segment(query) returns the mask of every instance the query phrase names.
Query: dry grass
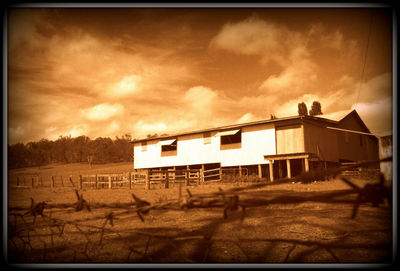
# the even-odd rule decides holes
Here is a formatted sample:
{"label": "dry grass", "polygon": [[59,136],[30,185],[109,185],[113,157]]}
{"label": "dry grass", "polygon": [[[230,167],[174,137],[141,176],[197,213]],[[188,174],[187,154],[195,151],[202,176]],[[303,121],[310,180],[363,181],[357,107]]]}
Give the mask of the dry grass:
{"label": "dry grass", "polygon": [[[33,216],[18,217],[16,227],[13,223],[17,216],[9,215],[9,231],[15,229],[20,230],[9,243],[11,259],[17,262],[53,262],[148,263],[278,263],[353,263],[390,262],[392,251],[392,234],[391,211],[387,202],[377,208],[367,204],[361,205],[356,218],[351,219],[353,205],[342,203],[303,202],[298,204],[272,204],[246,209],[244,221],[240,209],[229,211],[226,220],[223,216],[222,208],[156,209],[144,215],[144,223],[140,220],[136,213],[123,208],[92,208],[92,212],[84,210],[77,212],[72,209],[44,209],[45,218],[38,216],[35,227],[28,228],[33,221]],[[154,204],[177,200],[179,188],[172,186],[168,189],[155,188],[151,190],[145,190],[143,186],[137,185],[134,189],[90,190],[83,191],[84,197],[92,207],[99,203],[133,203],[132,192],[140,198]],[[273,185],[238,193],[240,200],[259,198],[268,199],[289,195],[302,196],[310,194],[349,189],[348,185],[338,179],[325,182],[314,182],[309,184],[291,183]],[[45,201],[49,204],[70,204],[76,202],[76,196],[72,188],[58,188],[53,192],[48,188],[36,189],[9,189],[8,200],[10,208],[21,206],[29,208],[31,196],[36,202]],[[233,184],[212,184],[189,187],[192,195],[209,194],[249,185],[244,183]],[[55,226],[48,225],[50,213],[51,218],[66,222],[62,232]],[[374,181],[358,180],[351,180],[361,187]],[[106,218],[111,211],[115,216],[112,226]],[[348,195],[345,199],[355,199],[354,195]],[[183,188],[183,196],[188,195]]]}

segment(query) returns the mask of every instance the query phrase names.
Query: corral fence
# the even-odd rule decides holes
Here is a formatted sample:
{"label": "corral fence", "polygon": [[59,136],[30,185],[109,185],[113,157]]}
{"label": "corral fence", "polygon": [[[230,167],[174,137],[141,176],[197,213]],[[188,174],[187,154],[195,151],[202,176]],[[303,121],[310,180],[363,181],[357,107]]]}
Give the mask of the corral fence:
{"label": "corral fence", "polygon": [[[135,189],[142,186],[146,189],[157,188],[168,188],[177,184],[182,184],[187,186],[204,184],[224,181],[243,180],[252,181],[254,172],[245,167],[216,167],[218,168],[206,169],[202,168],[194,169],[154,169],[124,172],[120,173],[104,173],[76,174],[67,176],[57,175],[44,175],[37,173],[26,174],[21,174],[14,176],[9,176],[10,182],[10,186],[16,188],[30,188],[49,187],[53,189],[57,187],[70,187],[81,190],[84,189],[113,189],[124,188]],[[358,167],[356,162],[348,162],[346,163],[341,163],[342,175],[353,178],[376,179],[380,172],[378,168]]]}
{"label": "corral fence", "polygon": [[139,171],[132,171],[120,173],[105,173],[70,175],[66,177],[54,175],[48,176],[43,176],[39,174],[26,174],[13,176],[10,186],[14,188],[30,188],[49,187],[53,189],[57,187],[72,187],[80,190],[85,189],[109,189],[126,188],[133,189],[138,186],[142,186],[146,189],[150,189],[153,187],[162,187],[169,188],[170,185],[183,184],[187,186],[203,184],[221,180],[222,172],[221,168],[207,170],[199,169],[154,169]]}

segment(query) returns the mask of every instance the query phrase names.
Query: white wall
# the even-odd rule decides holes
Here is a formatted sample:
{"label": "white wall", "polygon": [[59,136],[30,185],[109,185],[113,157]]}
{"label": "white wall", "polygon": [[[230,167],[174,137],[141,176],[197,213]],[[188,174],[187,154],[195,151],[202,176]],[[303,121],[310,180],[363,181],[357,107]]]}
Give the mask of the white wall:
{"label": "white wall", "polygon": [[275,137],[275,130],[273,124],[261,124],[256,126],[242,127],[242,140],[240,148],[232,148],[228,145],[223,146],[221,151],[220,137],[216,136],[217,132],[211,132],[211,144],[204,144],[203,133],[199,134],[180,136],[178,138],[176,155],[166,156],[161,156],[161,149],[162,141],[158,140],[152,140],[147,143],[147,151],[142,151],[141,143],[134,143],[134,169],[173,166],[214,163],[221,163],[222,166],[236,166],[241,165],[264,164],[269,162],[264,160],[264,155],[269,155],[276,154]]}

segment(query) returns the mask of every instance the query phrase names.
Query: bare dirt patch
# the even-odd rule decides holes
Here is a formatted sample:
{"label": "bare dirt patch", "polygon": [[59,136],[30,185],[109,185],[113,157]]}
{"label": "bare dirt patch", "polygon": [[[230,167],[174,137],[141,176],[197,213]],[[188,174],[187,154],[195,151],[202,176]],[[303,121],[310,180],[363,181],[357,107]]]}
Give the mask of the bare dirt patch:
{"label": "bare dirt patch", "polygon": [[[229,210],[227,219],[223,214],[223,208],[159,209],[143,214],[144,222],[142,222],[135,211],[124,208],[92,208],[91,213],[84,209],[78,212],[71,208],[45,209],[44,214],[60,221],[67,221],[61,233],[60,226],[50,225],[46,219],[38,216],[35,226],[32,226],[33,217],[28,215],[22,218],[9,214],[9,254],[12,260],[18,262],[45,262],[70,263],[74,262],[119,263],[302,263],[353,263],[390,262],[392,254],[392,230],[391,209],[387,202],[377,207],[366,204],[361,205],[355,218],[351,218],[353,205],[345,203],[335,203],[306,201],[298,204],[290,203],[270,204],[262,206],[246,208],[245,213],[240,210]],[[162,189],[145,190],[142,186],[136,186],[133,190],[121,189],[86,190],[81,193],[91,206],[101,203],[107,204],[120,203],[133,203],[132,193],[153,205],[178,200],[178,186]],[[266,200],[287,195],[299,197],[349,189],[348,185],[336,179],[326,182],[317,182],[309,184],[293,183],[273,185],[252,190],[239,192],[239,202],[257,198]],[[49,204],[70,204],[77,201],[75,193],[71,188],[60,188],[53,191],[47,188],[29,189],[18,189],[10,188],[8,195],[9,208],[20,206],[30,207],[30,196],[37,202],[44,201]],[[218,192],[221,187],[224,191],[234,187],[243,187],[248,184],[210,184],[189,187],[191,193],[195,195]],[[115,218],[112,224],[105,219],[111,211]],[[364,180],[352,180],[361,187],[369,182]],[[355,199],[356,195],[347,195],[345,199],[350,200]],[[187,195],[184,187],[182,192],[183,196]]]}

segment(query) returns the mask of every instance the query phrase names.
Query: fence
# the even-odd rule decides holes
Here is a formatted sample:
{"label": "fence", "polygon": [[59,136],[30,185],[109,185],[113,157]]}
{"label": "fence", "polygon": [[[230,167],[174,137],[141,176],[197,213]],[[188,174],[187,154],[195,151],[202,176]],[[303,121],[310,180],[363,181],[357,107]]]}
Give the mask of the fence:
{"label": "fence", "polygon": [[[123,255],[116,262],[165,262],[165,256],[171,256],[170,261],[193,262],[205,262],[213,260],[213,252],[224,255],[225,251],[220,248],[235,251],[241,257],[240,261],[248,263],[268,260],[267,256],[282,250],[283,257],[271,262],[300,262],[305,261],[305,257],[319,251],[327,257],[330,262],[338,262],[368,252],[368,256],[374,255],[384,250],[384,257],[390,256],[391,244],[382,235],[391,233],[390,228],[385,228],[379,223],[371,223],[372,217],[363,210],[359,211],[361,204],[372,204],[372,207],[378,207],[386,200],[392,205],[391,187],[385,187],[382,177],[378,183],[370,184],[360,187],[343,176],[339,175],[342,168],[315,173],[339,177],[349,189],[317,192],[285,193],[279,192],[272,197],[263,191],[257,192],[258,188],[296,181],[308,181],[308,173],[289,179],[279,179],[274,182],[260,183],[203,194],[193,194],[187,189],[187,196],[159,203],[151,203],[139,198],[132,193],[133,201],[122,203],[88,203],[83,198],[83,194],[76,191],[77,202],[59,204],[31,201],[30,207],[22,206],[9,207],[9,245],[12,249],[10,254],[15,262],[98,262],[107,261],[106,255]],[[285,225],[279,223],[275,227],[280,230],[266,237],[251,234],[251,231],[268,232],[264,228],[273,225],[274,221],[269,214],[275,210],[270,208],[257,213],[251,212],[258,208],[274,205],[287,205],[278,215],[283,216],[287,225],[299,223],[296,216],[287,221],[295,204],[308,202],[321,204],[336,204],[331,213],[337,214],[337,206],[344,205],[349,206],[341,209],[349,212],[340,216],[348,225],[349,232],[343,231],[343,223],[337,229],[325,222],[329,216],[321,209],[306,208],[308,212],[322,216],[321,225],[317,225],[317,230],[326,229],[320,233],[321,239],[312,238],[317,231],[307,231],[305,227],[301,232],[293,232],[281,238],[278,234],[283,231]],[[174,220],[167,216],[174,212],[182,211],[179,216],[189,215],[189,210],[198,209],[193,216],[198,216],[198,210],[209,210],[210,208],[221,213],[220,220],[212,213],[211,219],[205,221],[197,228],[181,229],[174,227],[163,227],[164,222]],[[227,231],[220,230],[229,221],[244,234],[244,238],[220,237],[217,235]],[[246,231],[240,226],[243,221],[262,214],[270,224],[250,223],[245,227],[255,226]],[[160,217],[161,227],[150,223],[142,228],[132,223],[136,215],[143,222],[150,221],[152,215]],[[169,171],[164,175],[163,171],[154,171],[154,178],[169,180],[177,172]],[[365,220],[356,223],[360,227],[366,220],[370,223],[364,229],[358,229],[355,224],[364,211]],[[262,243],[259,254],[254,253],[255,243]],[[371,238],[364,242],[360,242],[358,233]],[[87,211],[87,213],[73,217],[73,213]],[[358,254],[352,254],[354,250],[363,250]],[[120,246],[118,254],[111,253]],[[192,244],[194,249],[184,250]],[[317,222],[307,221],[306,226]],[[91,210],[99,209],[94,212],[90,215]],[[106,209],[104,214],[98,211]],[[233,235],[234,229],[227,235]],[[125,228],[121,228],[125,220]],[[382,218],[382,212],[377,217]],[[307,234],[311,237],[304,239]],[[294,226],[293,230],[300,230]]]}
{"label": "fence", "polygon": [[154,185],[163,186],[167,189],[171,183],[173,185],[181,183],[187,186],[192,185],[198,185],[203,183],[207,183],[211,181],[221,181],[221,168],[207,170],[199,169],[184,169],[174,170],[170,169],[156,170],[150,170],[135,172],[113,173],[79,174],[74,180],[72,175],[67,177],[52,175],[47,180],[38,174],[16,176],[16,185],[10,187],[21,188],[28,188],[49,187],[53,189],[57,187],[69,187],[76,188],[80,190],[85,189],[107,189],[126,188],[133,189],[134,186],[141,185],[146,189],[150,189]]}

